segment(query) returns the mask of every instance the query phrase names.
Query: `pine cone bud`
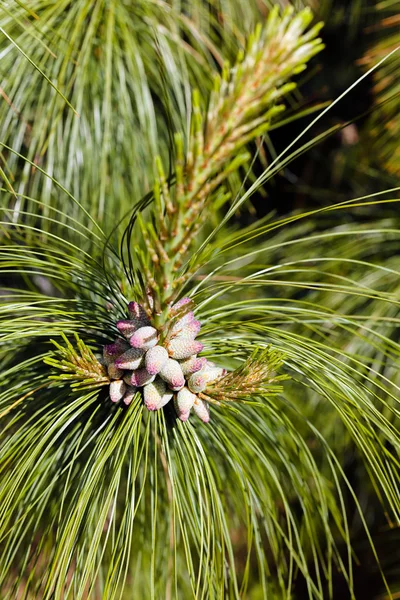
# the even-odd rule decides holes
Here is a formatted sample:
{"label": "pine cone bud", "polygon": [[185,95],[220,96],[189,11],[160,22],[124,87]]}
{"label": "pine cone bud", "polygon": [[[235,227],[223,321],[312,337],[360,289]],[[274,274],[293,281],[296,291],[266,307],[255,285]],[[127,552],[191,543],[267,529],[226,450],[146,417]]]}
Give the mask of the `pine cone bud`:
{"label": "pine cone bud", "polygon": [[153,327],[149,326],[145,326],[138,329],[133,335],[130,339],[130,343],[133,348],[140,348],[144,350],[147,350],[157,345],[158,339],[158,334],[157,330]]}
{"label": "pine cone bud", "polygon": [[144,309],[138,302],[131,302],[128,306],[130,318],[118,321],[117,328],[127,339],[130,344],[118,338],[115,343],[104,347],[104,362],[107,367],[110,383],[110,398],[117,403],[122,397],[125,404],[130,404],[138,391],[142,392],[145,405],[151,411],[159,410],[174,397],[175,409],[180,420],[185,421],[189,418],[192,407],[204,422],[208,422],[209,416],[208,404],[200,400],[196,394],[206,389],[208,383],[226,373],[204,357],[198,358],[197,354],[203,350],[203,344],[195,339],[201,328],[201,324],[194,316],[193,310],[194,303],[190,298],[184,297],[169,308],[171,321],[163,324],[161,330],[163,345],[159,344],[160,334],[152,324]]}
{"label": "pine cone bud", "polygon": [[105,345],[103,349],[103,357],[106,364],[107,365],[113,362],[118,357],[126,351],[130,346],[124,340],[117,339],[113,344]]}
{"label": "pine cone bud", "polygon": [[131,378],[131,385],[134,386],[138,387],[142,387],[149,383],[153,382],[155,378],[155,375],[152,375],[148,373],[148,371],[144,368],[142,368],[137,370],[133,371]]}
{"label": "pine cone bud", "polygon": [[121,399],[124,395],[127,387],[124,381],[122,380],[115,380],[110,383],[109,390],[109,394],[111,401],[115,403],[120,401]]}
{"label": "pine cone bud", "polygon": [[175,391],[179,390],[183,387],[185,383],[185,379],[181,368],[179,363],[175,360],[169,358],[159,373],[160,377],[166,382],[171,389]]}
{"label": "pine cone bud", "polygon": [[210,416],[208,404],[204,401],[198,398],[197,397],[193,405],[193,409],[195,413],[204,423],[208,423],[210,419]]}
{"label": "pine cone bud", "polygon": [[195,394],[190,391],[187,387],[184,387],[177,393],[175,401],[175,405],[179,419],[184,414],[189,413],[197,397]]}
{"label": "pine cone bud", "polygon": [[168,345],[168,349],[169,353],[172,358],[180,360],[188,358],[200,352],[204,347],[202,343],[188,338],[176,338],[169,341]]}
{"label": "pine cone bud", "polygon": [[134,370],[140,367],[142,363],[144,355],[144,351],[141,349],[135,348],[131,348],[125,352],[115,361],[115,366],[121,369]]}
{"label": "pine cone bud", "polygon": [[167,392],[167,387],[165,382],[161,379],[157,377],[154,382],[148,384],[143,388],[143,392],[144,402],[147,408],[152,411],[158,410],[168,403],[171,399],[174,393],[170,392]]}
{"label": "pine cone bud", "polygon": [[137,392],[137,388],[132,386],[127,386],[127,389],[123,397],[123,401],[125,405],[129,405],[132,401],[134,397]]}
{"label": "pine cone bud", "polygon": [[145,357],[145,365],[148,373],[155,375],[160,372],[160,371],[166,363],[168,359],[168,354],[167,350],[163,347],[157,345],[147,351]]}
{"label": "pine cone bud", "polygon": [[125,372],[120,369],[116,367],[114,363],[110,363],[112,364],[109,364],[107,369],[109,378],[114,380],[123,378],[124,373]]}
{"label": "pine cone bud", "polygon": [[185,376],[199,371],[205,367],[207,363],[207,359],[204,357],[199,358],[195,356],[193,356],[180,362],[180,365]]}

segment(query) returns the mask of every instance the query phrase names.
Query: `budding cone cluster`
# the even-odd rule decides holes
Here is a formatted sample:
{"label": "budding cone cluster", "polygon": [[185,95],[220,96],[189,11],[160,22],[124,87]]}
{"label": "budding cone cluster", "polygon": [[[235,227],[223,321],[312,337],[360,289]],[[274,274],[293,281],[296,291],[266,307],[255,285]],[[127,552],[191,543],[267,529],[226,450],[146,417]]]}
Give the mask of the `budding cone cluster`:
{"label": "budding cone cluster", "polygon": [[116,325],[124,339],[119,338],[112,344],[104,346],[103,357],[110,380],[109,394],[111,401],[130,404],[137,392],[141,391],[144,403],[150,411],[158,410],[173,400],[177,415],[183,422],[189,418],[191,410],[204,422],[208,422],[210,417],[208,404],[198,396],[208,384],[225,374],[224,370],[217,367],[205,358],[196,356],[203,350],[203,344],[195,339],[200,330],[201,326],[190,309],[192,303],[189,298],[184,298],[170,308],[170,323],[167,323],[163,337],[151,323],[143,307],[135,301],[128,304],[129,319],[119,321]]}

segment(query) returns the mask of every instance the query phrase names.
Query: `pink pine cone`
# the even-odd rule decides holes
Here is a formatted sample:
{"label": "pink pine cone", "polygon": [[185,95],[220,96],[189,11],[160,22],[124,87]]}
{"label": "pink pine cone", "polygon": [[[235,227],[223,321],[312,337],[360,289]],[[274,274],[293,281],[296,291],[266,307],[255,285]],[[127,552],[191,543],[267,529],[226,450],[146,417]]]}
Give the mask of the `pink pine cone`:
{"label": "pink pine cone", "polygon": [[126,391],[123,397],[123,401],[125,405],[129,405],[132,401],[137,391],[136,387],[130,386],[128,386]]}
{"label": "pink pine cone", "polygon": [[190,391],[187,387],[183,387],[176,395],[175,405],[177,413],[180,418],[182,414],[189,413],[197,397],[195,394]]}
{"label": "pink pine cone", "polygon": [[115,361],[115,366],[121,369],[134,370],[140,367],[143,360],[144,355],[144,351],[142,349],[134,348],[130,348]]}
{"label": "pink pine cone", "polygon": [[145,365],[148,373],[155,375],[159,373],[160,371],[165,365],[168,359],[168,354],[167,350],[163,347],[157,345],[147,351],[145,357]]}
{"label": "pink pine cone", "polygon": [[153,375],[149,374],[145,368],[143,368],[133,371],[131,378],[131,385],[134,386],[138,387],[142,387],[149,383],[153,382],[155,378],[155,375]]}
{"label": "pink pine cone", "polygon": [[158,410],[168,403],[172,399],[173,393],[167,391],[167,387],[164,381],[157,377],[154,382],[148,384],[143,388],[143,392],[144,402],[147,408],[152,411]]}
{"label": "pink pine cone", "polygon": [[205,367],[207,363],[207,359],[204,357],[199,358],[195,356],[193,356],[180,362],[180,365],[184,374],[185,375],[189,375],[198,371]]}
{"label": "pink pine cone", "polygon": [[122,320],[118,321],[116,325],[121,334],[125,336],[125,337],[129,339],[135,332],[138,328],[138,326],[137,322],[133,320],[129,320],[125,319],[126,320]]}
{"label": "pink pine cone", "polygon": [[110,383],[109,390],[109,394],[111,401],[115,403],[120,401],[121,399],[124,395],[127,387],[124,381],[122,380],[115,380]]}
{"label": "pink pine cone", "polygon": [[103,347],[103,358],[107,366],[127,350],[128,350],[129,346],[126,342],[118,338],[113,344],[108,344]]}
{"label": "pink pine cone", "polygon": [[194,355],[199,353],[204,347],[202,343],[188,338],[176,338],[171,340],[168,344],[168,350],[171,357],[179,360],[186,359]]}
{"label": "pink pine cone", "polygon": [[144,350],[147,350],[157,345],[158,339],[158,334],[157,330],[153,327],[149,326],[145,326],[138,329],[133,335],[130,339],[130,343],[133,348],[140,348]]}
{"label": "pink pine cone", "polygon": [[171,389],[175,391],[179,390],[183,387],[185,383],[185,379],[181,368],[179,363],[175,360],[169,358],[159,373],[160,377],[166,382]]}
{"label": "pink pine cone", "polygon": [[210,414],[208,405],[206,402],[201,400],[197,398],[194,403],[193,405],[193,409],[195,413],[204,423],[208,423],[210,420]]}
{"label": "pink pine cone", "polygon": [[108,365],[108,376],[112,379],[120,379],[123,377],[124,373],[123,371],[115,366],[116,365],[112,363]]}

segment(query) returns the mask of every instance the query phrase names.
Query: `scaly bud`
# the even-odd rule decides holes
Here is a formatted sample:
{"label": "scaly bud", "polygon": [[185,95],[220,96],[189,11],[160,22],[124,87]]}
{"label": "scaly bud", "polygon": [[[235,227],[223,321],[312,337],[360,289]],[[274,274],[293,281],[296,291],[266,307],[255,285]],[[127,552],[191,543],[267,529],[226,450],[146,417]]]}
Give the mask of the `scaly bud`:
{"label": "scaly bud", "polygon": [[186,359],[200,352],[204,347],[202,343],[191,339],[185,338],[176,338],[169,341],[168,346],[168,350],[171,357],[179,360]]}
{"label": "scaly bud", "polygon": [[123,377],[123,379],[128,386],[131,386],[131,382],[133,371],[129,370],[127,371],[125,371],[125,373]]}
{"label": "scaly bud", "polygon": [[180,365],[184,374],[185,375],[189,375],[198,371],[199,371],[205,367],[207,363],[207,359],[204,357],[199,358],[195,356],[193,356],[180,362]]}
{"label": "scaly bud", "polygon": [[188,385],[190,390],[195,393],[199,393],[203,391],[207,386],[210,382],[224,375],[227,372],[223,369],[218,367],[210,366],[208,360],[206,366],[201,370],[191,375],[188,380]]}
{"label": "scaly bud", "polygon": [[178,415],[179,419],[183,422],[185,422],[189,419],[190,415],[190,411],[186,411],[188,412],[182,412],[179,414]]}
{"label": "scaly bud", "polygon": [[204,401],[203,401],[197,397],[193,405],[193,409],[195,413],[204,423],[208,423],[210,420],[210,416],[208,404]]}
{"label": "scaly bud", "polygon": [[179,333],[186,325],[194,321],[195,320],[193,311],[190,311],[176,321],[172,327],[171,332],[175,335]]}
{"label": "scaly bud", "polygon": [[131,378],[131,385],[134,386],[138,387],[142,387],[149,383],[153,382],[155,378],[155,375],[153,375],[149,374],[147,370],[144,368],[143,368],[133,371]]}
{"label": "scaly bud", "polygon": [[133,320],[119,320],[116,325],[121,334],[125,336],[128,339],[133,335],[138,328],[139,327],[137,323],[137,321]]}
{"label": "scaly bud", "polygon": [[208,382],[206,376],[202,370],[191,375],[188,380],[188,385],[190,390],[194,393],[199,393],[203,391],[206,387]]}
{"label": "scaly bud", "polygon": [[120,401],[121,399],[124,395],[127,388],[126,383],[122,380],[115,380],[110,383],[109,392],[109,394],[111,401],[115,403]]}
{"label": "scaly bud", "polygon": [[130,339],[130,343],[133,348],[140,348],[144,350],[147,350],[157,345],[158,339],[158,334],[157,330],[153,327],[149,326],[145,326],[138,329],[133,335]]}
{"label": "scaly bud", "polygon": [[159,373],[160,377],[166,382],[171,389],[175,391],[179,390],[183,387],[185,383],[185,379],[181,368],[179,363],[175,360],[169,358]]}
{"label": "scaly bud", "polygon": [[157,345],[147,351],[145,357],[145,365],[148,373],[155,375],[160,372],[160,371],[166,363],[168,359],[168,354],[167,350],[163,347]]}
{"label": "scaly bud", "polygon": [[144,356],[144,350],[137,348],[131,348],[120,356],[115,362],[116,367],[123,369],[134,370],[140,367]]}
{"label": "scaly bud", "polygon": [[147,408],[152,411],[158,410],[168,403],[171,399],[174,393],[170,392],[167,392],[167,387],[165,382],[161,379],[157,377],[154,382],[148,384],[143,388],[143,392],[144,402]]}
{"label": "scaly bud", "polygon": [[115,366],[116,365],[112,363],[110,364],[109,364],[107,369],[108,373],[108,376],[112,379],[116,380],[117,379],[121,379],[123,376],[123,371]]}
{"label": "scaly bud", "polygon": [[195,394],[190,391],[187,387],[183,387],[176,395],[175,406],[179,419],[182,415],[189,414],[192,407],[197,397]]}
{"label": "scaly bud", "polygon": [[177,337],[186,337],[190,339],[195,339],[201,328],[201,324],[199,320],[194,320],[184,326],[181,333],[179,333]]}
{"label": "scaly bud", "polygon": [[113,344],[105,345],[103,348],[103,357],[106,365],[111,364],[118,357],[126,351],[130,346],[124,341],[118,338]]}
{"label": "scaly bud", "polygon": [[125,393],[123,397],[123,401],[125,405],[129,405],[132,401],[137,391],[137,389],[136,388],[132,386],[128,386]]}
{"label": "scaly bud", "polygon": [[189,313],[182,318],[178,320],[176,324],[173,326],[171,331],[172,337],[176,337],[180,338],[182,337],[186,337],[190,339],[194,339],[200,331],[201,327],[201,322],[192,318],[187,318],[190,314],[194,318],[193,313]]}

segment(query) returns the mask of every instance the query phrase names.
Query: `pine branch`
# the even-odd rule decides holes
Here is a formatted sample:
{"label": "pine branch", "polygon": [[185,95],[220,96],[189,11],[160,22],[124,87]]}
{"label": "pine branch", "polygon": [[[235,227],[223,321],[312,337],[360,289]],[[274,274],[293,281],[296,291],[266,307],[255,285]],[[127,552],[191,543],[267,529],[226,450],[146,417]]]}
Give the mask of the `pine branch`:
{"label": "pine branch", "polygon": [[78,334],[75,333],[76,350],[64,334],[59,334],[67,346],[64,347],[54,340],[50,340],[57,350],[55,357],[44,357],[44,363],[63,372],[62,374],[49,376],[50,379],[60,382],[71,382],[71,388],[75,390],[94,389],[105,385],[109,385],[110,380],[107,374],[106,367],[98,361],[90,348],[79,338]]}
{"label": "pine branch", "polygon": [[264,397],[280,393],[283,389],[279,383],[288,379],[288,375],[277,375],[276,373],[282,365],[284,360],[282,353],[274,349],[268,348],[256,348],[248,358],[237,369],[210,383],[201,395],[205,400],[210,401],[221,402],[226,401],[230,402],[254,399],[258,396]]}
{"label": "pine branch", "polygon": [[311,12],[307,9],[294,16],[292,9],[287,9],[280,17],[279,8],[275,7],[270,13],[265,27],[258,27],[250,38],[246,52],[240,52],[234,67],[226,63],[221,74],[216,77],[207,111],[204,115],[199,92],[194,92],[193,99],[192,125],[185,156],[185,144],[181,135],[175,136],[176,156],[175,181],[173,186],[167,179],[160,159],[157,160],[158,179],[154,191],[155,199],[153,217],[154,225],[140,221],[140,228],[146,244],[148,259],[153,268],[143,265],[154,301],[155,320],[160,324],[166,319],[168,307],[191,273],[180,272],[185,259],[190,253],[199,230],[206,220],[211,206],[226,197],[222,186],[231,173],[235,172],[249,160],[249,154],[244,148],[250,142],[267,131],[273,118],[285,108],[277,102],[295,88],[295,83],[287,81],[294,75],[302,71],[308,62],[323,46],[318,35],[321,23],[307,30],[312,18]]}

